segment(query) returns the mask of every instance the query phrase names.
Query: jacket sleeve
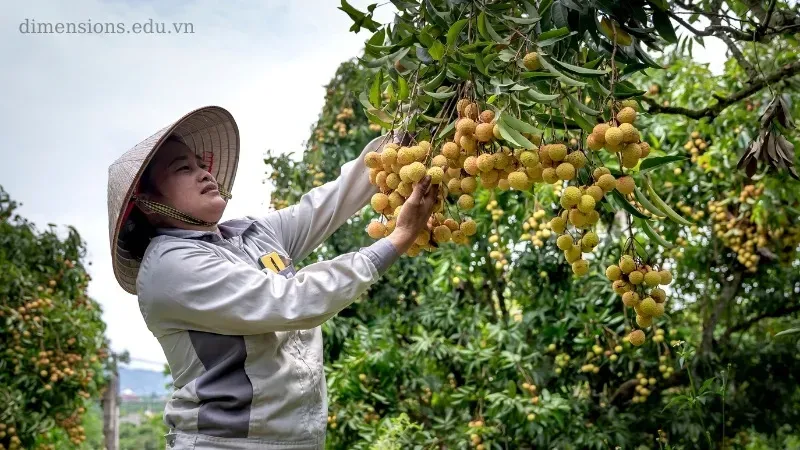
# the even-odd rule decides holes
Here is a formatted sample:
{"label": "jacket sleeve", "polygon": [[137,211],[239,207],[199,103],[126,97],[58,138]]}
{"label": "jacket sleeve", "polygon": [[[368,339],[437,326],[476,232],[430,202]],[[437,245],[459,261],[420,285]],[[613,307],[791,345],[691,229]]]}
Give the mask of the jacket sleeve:
{"label": "jacket sleeve", "polygon": [[385,139],[384,135],[373,140],[365,147],[357,158],[348,162],[342,166],[340,176],[336,179],[311,190],[302,196],[298,203],[270,214],[262,219],[267,227],[274,230],[283,247],[295,262],[301,261],[348,220],[370,202],[372,196],[380,190],[369,182],[369,171],[364,162],[365,155],[371,151],[380,151],[381,144]]}
{"label": "jacket sleeve", "polygon": [[219,255],[211,249],[190,241],[180,240],[160,242],[146,257],[141,266],[137,284],[140,308],[147,324],[156,337],[182,330],[194,330],[227,335],[246,335],[280,331],[310,329],[320,325],[351,303],[371,286],[399,256],[393,244],[385,238],[355,252],[347,253],[330,260],[310,264],[297,272],[294,277],[286,278],[267,269],[260,270],[245,263],[234,263]]}

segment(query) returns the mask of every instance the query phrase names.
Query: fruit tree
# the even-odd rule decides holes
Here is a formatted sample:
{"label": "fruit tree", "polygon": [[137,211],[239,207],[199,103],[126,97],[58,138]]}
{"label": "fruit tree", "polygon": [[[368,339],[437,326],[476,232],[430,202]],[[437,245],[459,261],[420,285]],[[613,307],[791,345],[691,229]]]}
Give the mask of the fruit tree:
{"label": "fruit tree", "polygon": [[[300,161],[269,154],[274,206],[283,209],[309,189],[335,178],[340,165],[357,156],[371,138],[386,135],[380,152],[365,155],[371,181],[379,190],[367,208],[315,252],[327,259],[386,235],[413,184],[427,174],[442,187],[441,203],[412,249],[365,296],[324,326],[330,405],[328,445],[332,448],[366,448],[390,441],[399,448],[502,448],[715,447],[763,437],[776,443],[797,419],[798,347],[791,335],[775,336],[800,309],[798,184],[794,171],[798,90],[797,7],[784,2],[576,1],[467,2],[425,0],[391,2],[399,11],[393,24],[383,25],[344,2],[341,9],[354,19],[353,31],[365,28],[372,33],[359,60],[343,64],[328,87],[325,106]],[[723,40],[733,56],[718,76],[690,58],[708,35]]]}
{"label": "fruit tree", "polygon": [[93,401],[97,400],[105,384],[105,373],[108,349],[104,333],[105,329],[98,303],[88,297],[86,291],[90,277],[83,266],[84,245],[75,229],[70,228],[66,238],[61,238],[54,228],[39,233],[30,222],[15,213],[17,205],[0,187],[0,356],[0,449],[30,449],[81,448],[86,438],[81,420]]}

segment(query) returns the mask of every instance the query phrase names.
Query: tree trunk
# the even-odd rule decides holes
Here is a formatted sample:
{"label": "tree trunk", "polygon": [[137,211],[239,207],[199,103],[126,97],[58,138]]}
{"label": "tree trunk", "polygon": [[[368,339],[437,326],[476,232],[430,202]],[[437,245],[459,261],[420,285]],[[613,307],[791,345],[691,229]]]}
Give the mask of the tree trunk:
{"label": "tree trunk", "polygon": [[119,405],[118,401],[119,397],[119,379],[116,361],[114,357],[113,368],[109,382],[102,399],[104,425],[103,429],[105,448],[107,450],[118,450],[119,444]]}

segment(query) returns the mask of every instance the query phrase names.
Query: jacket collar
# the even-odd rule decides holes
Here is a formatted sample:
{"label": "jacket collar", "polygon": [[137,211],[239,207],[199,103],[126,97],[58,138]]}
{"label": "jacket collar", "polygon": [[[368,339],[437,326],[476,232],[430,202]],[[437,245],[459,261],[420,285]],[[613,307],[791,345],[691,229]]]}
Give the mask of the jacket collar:
{"label": "jacket collar", "polygon": [[157,235],[165,235],[187,239],[201,239],[213,242],[223,239],[229,239],[236,236],[240,236],[256,221],[253,219],[241,219],[232,219],[222,223],[218,224],[218,228],[222,236],[212,231],[201,231],[170,227],[158,228],[156,230]]}

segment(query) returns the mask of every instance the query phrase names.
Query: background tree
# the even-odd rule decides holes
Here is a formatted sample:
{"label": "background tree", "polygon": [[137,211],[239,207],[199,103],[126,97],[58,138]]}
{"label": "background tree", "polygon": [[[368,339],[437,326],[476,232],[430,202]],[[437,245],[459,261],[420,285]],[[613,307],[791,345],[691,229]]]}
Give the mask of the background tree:
{"label": "background tree", "polygon": [[[70,227],[65,238],[60,238],[54,226],[41,233],[29,222],[15,213],[17,205],[0,187],[0,356],[0,449],[96,448],[97,415],[84,422],[84,416],[101,394],[104,387],[108,343],[104,335],[105,328],[98,303],[87,296],[86,289],[90,278],[84,267],[85,247],[77,231]],[[87,442],[87,430],[93,439]]]}

